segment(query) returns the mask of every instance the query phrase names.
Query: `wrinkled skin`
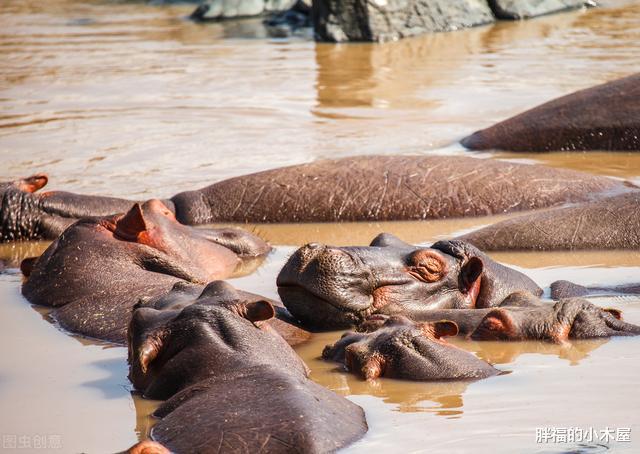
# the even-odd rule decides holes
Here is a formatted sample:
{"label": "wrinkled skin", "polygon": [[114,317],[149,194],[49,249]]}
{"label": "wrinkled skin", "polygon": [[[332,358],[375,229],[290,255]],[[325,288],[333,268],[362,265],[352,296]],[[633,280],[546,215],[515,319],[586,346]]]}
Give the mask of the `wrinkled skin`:
{"label": "wrinkled skin", "polygon": [[558,299],[574,297],[580,297],[594,295],[640,295],[640,284],[635,284],[612,286],[584,286],[564,280],[561,280],[551,283],[551,297],[554,299]]}
{"label": "wrinkled skin", "polygon": [[640,192],[636,191],[584,204],[524,215],[503,221],[458,237],[485,251],[499,250],[568,250],[591,249],[640,249]]}
{"label": "wrinkled skin", "polygon": [[153,427],[152,438],[174,452],[187,453],[210,453],[224,451],[259,452],[330,452],[349,444],[362,436],[367,429],[362,408],[308,380],[306,366],[285,341],[265,324],[276,312],[268,301],[239,301],[227,303],[201,301],[168,316],[169,312],[142,307],[135,310],[129,330],[129,349],[130,377],[135,387],[151,398],[170,398],[153,414],[161,420]]}
{"label": "wrinkled skin", "polygon": [[[420,322],[435,323],[446,320],[456,324],[458,334],[477,340],[494,340],[513,341],[536,340],[558,343],[571,339],[605,338],[615,336],[627,336],[640,334],[640,327],[623,321],[621,311],[611,308],[601,308],[583,299],[564,299],[558,302],[543,302],[526,292],[520,292],[510,295],[499,307],[480,309],[435,310],[421,314]],[[384,326],[388,318],[378,315],[365,320],[358,328],[359,332],[374,332]]]}
{"label": "wrinkled skin", "polygon": [[640,326],[635,325],[622,321],[620,311],[613,309],[603,309],[583,299],[564,299],[552,304],[547,304],[534,308],[496,308],[487,313],[470,337],[475,340],[502,340],[506,341],[537,340],[557,343],[561,343],[571,339],[583,339],[640,335]]}
{"label": "wrinkled skin", "polygon": [[[387,220],[412,220],[480,216],[544,208],[589,200],[601,194],[624,190],[626,184],[609,178],[568,170],[490,160],[450,156],[362,156],[331,160],[275,169],[225,180],[195,191],[182,192],[164,202],[182,224],[193,225],[218,222],[313,222]],[[53,239],[77,218],[89,216],[102,216],[125,212],[133,202],[121,199],[80,195],[63,192],[33,193],[46,184],[46,176],[34,185],[18,183],[5,184],[5,189],[0,188],[0,241],[43,238]]]}
{"label": "wrinkled skin", "polygon": [[213,281],[204,286],[183,281],[180,281],[167,293],[151,298],[142,298],[135,308],[149,308],[161,311],[171,311],[175,312],[193,304],[219,304],[226,303],[268,301],[275,309],[276,316],[266,322],[292,346],[298,345],[310,339],[311,333],[299,327],[297,323],[280,302],[262,297],[263,296],[237,289],[225,281]]}
{"label": "wrinkled skin", "polygon": [[551,101],[464,138],[461,143],[469,149],[476,150],[498,149],[512,151],[532,151],[537,152],[567,150],[585,151],[589,150],[634,151],[640,150],[640,105],[637,101],[640,97],[640,73],[576,92]]}
{"label": "wrinkled skin", "polygon": [[521,273],[499,264],[471,245],[458,241],[439,241],[429,248],[410,245],[389,234],[382,234],[375,238],[369,247],[333,247],[316,244],[309,244],[299,249],[290,257],[277,278],[278,291],[285,306],[305,327],[328,330],[356,326],[372,314],[401,315],[418,319],[423,312],[439,309],[480,308],[497,306],[510,294],[516,291],[526,291],[539,296],[542,291],[535,283]]}
{"label": "wrinkled skin", "polygon": [[450,380],[479,379],[495,375],[499,372],[486,362],[479,359],[470,353],[449,344],[441,338],[445,336],[455,336],[458,332],[458,326],[453,322],[444,320],[440,321],[416,323],[402,316],[395,316],[387,318],[380,328],[371,333],[359,333],[353,332],[345,333],[340,340],[324,349],[322,358],[341,363],[350,371],[367,380],[383,377],[413,380]]}
{"label": "wrinkled skin", "polygon": [[[167,292],[179,281],[204,284],[212,280],[229,276],[246,257],[212,240],[219,234],[180,225],[164,204],[156,199],[142,205],[136,203],[126,214],[105,218],[80,220],[69,228],[36,260],[26,260],[21,268],[29,276],[22,288],[22,293],[30,302],[54,308],[53,315],[62,328],[78,334],[123,344],[132,306],[141,298],[156,296]],[[248,233],[238,230],[233,232],[238,238],[238,251],[243,251],[246,236],[261,247],[252,252],[265,255],[270,246]],[[230,248],[232,242],[226,241]]]}
{"label": "wrinkled skin", "polygon": [[200,190],[181,193],[172,198],[178,219],[185,224],[197,224],[217,221],[240,222],[313,222],[387,220],[414,220],[480,216],[535,209],[588,200],[605,191],[621,190],[625,186],[622,182],[574,171],[491,160],[449,156],[363,156],[329,160],[271,170],[225,180]]}

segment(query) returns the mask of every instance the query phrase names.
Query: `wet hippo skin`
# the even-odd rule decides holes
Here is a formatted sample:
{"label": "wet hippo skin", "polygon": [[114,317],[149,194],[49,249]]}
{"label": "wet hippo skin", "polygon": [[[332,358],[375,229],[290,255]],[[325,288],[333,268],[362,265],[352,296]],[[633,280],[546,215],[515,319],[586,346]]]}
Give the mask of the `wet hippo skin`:
{"label": "wet hippo skin", "polygon": [[404,242],[392,235],[381,234],[367,247],[334,247],[317,244],[309,244],[299,249],[290,257],[277,278],[278,291],[285,306],[305,327],[327,330],[356,326],[371,314],[404,315],[416,319],[422,312],[440,309],[479,308],[496,306],[514,291],[525,291],[538,296],[542,291],[534,282],[521,273],[495,262],[478,249],[463,241],[440,241],[429,247],[417,247]]}
{"label": "wet hippo skin", "polygon": [[497,223],[459,237],[459,239],[469,242],[483,250],[562,250],[585,249],[640,249],[640,192],[636,191],[583,204],[523,215]]}
{"label": "wet hippo skin", "polygon": [[[613,308],[601,308],[584,299],[576,298],[568,298],[552,302],[544,302],[527,292],[516,292],[508,297],[496,308],[436,310],[422,313],[416,320],[420,322],[433,323],[448,321],[456,324],[458,334],[477,340],[493,340],[514,341],[535,340],[558,343],[573,339],[605,338],[615,336],[640,335],[640,327],[623,321],[621,311]],[[383,316],[378,315],[370,318],[358,327],[358,331],[373,332],[385,325],[387,319]]]}
{"label": "wet hippo skin", "polygon": [[350,371],[368,380],[383,377],[413,380],[468,380],[485,378],[497,374],[498,370],[466,351],[451,345],[442,339],[445,336],[455,336],[458,332],[458,327],[454,322],[446,320],[416,323],[403,316],[393,316],[386,319],[379,328],[371,333],[361,333],[353,332],[345,333],[340,340],[324,349],[322,358],[342,363]]}
{"label": "wet hippo skin", "polygon": [[[242,230],[226,229],[221,232],[201,230],[179,224],[164,204],[156,199],[142,205],[136,204],[125,214],[113,217],[81,220],[67,229],[37,260],[26,260],[21,269],[29,275],[22,288],[23,294],[30,302],[54,308],[53,315],[61,327],[78,334],[114,342],[124,342],[131,308],[140,298],[156,296],[167,292],[178,282],[186,281],[203,285],[212,280],[229,276],[244,259],[255,258],[243,254],[247,243],[255,244],[254,255],[265,255],[270,247],[258,238]],[[214,241],[222,233],[227,233],[224,246]],[[231,236],[236,236],[237,249],[232,250]]]}
{"label": "wet hippo skin", "polygon": [[161,419],[152,430],[152,438],[176,453],[204,453],[225,451],[256,452],[332,452],[360,438],[368,429],[360,407],[307,379],[308,369],[287,343],[264,323],[274,315],[274,309],[268,301],[258,301],[208,304],[202,301],[187,307],[168,317],[168,311],[145,308],[135,310],[129,330],[129,348],[130,378],[136,388],[150,398],[170,398],[153,414]]}
{"label": "wet hippo skin", "polygon": [[314,163],[282,168],[229,179],[200,190],[182,193],[172,197],[178,219],[185,224],[197,224],[215,221],[242,222],[309,222],[431,219],[478,216],[543,208],[571,202],[590,200],[599,193],[624,189],[624,184],[610,179],[568,170],[464,157],[444,156],[364,156],[320,161]]}
{"label": "wet hippo skin", "polygon": [[226,304],[238,302],[268,301],[275,309],[275,317],[265,321],[292,346],[298,345],[310,339],[311,333],[301,328],[281,302],[269,299],[262,296],[234,288],[231,284],[224,281],[213,281],[204,286],[184,281],[176,282],[170,292],[150,298],[141,298],[135,308],[150,308],[162,311],[176,311],[193,304]]}
{"label": "wet hippo skin", "polygon": [[[199,190],[183,192],[164,202],[180,222],[189,225],[217,222],[310,222],[432,219],[480,216],[537,209],[584,201],[627,189],[624,182],[569,170],[466,157],[446,156],[359,156],[275,169],[225,180]],[[125,212],[133,202],[125,200],[60,192],[35,193],[47,182],[41,178],[35,186],[19,182],[0,184],[0,241],[11,241],[23,239],[54,238],[79,217],[100,216]]]}
{"label": "wet hippo skin", "polygon": [[584,286],[564,280],[551,283],[551,296],[553,299],[557,299],[573,297],[579,297],[593,295],[636,295],[640,294],[640,283],[623,285],[609,286]]}
{"label": "wet hippo skin", "polygon": [[512,151],[602,150],[619,151],[640,151],[640,74],[635,74],[630,76],[576,92],[549,102],[466,137],[460,142],[466,147],[473,150],[483,150],[494,149]]}

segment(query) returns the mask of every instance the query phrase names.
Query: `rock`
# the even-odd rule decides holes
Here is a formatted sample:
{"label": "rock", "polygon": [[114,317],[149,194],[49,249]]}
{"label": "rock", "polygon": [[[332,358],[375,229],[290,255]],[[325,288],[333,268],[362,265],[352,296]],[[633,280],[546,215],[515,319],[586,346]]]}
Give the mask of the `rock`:
{"label": "rock", "polygon": [[529,18],[558,12],[566,10],[580,8],[586,6],[595,6],[595,1],[581,0],[487,0],[493,12],[498,19],[516,20]]}
{"label": "rock", "polygon": [[272,12],[285,11],[294,6],[298,2],[295,0],[205,0],[191,15],[191,19],[202,20],[218,20],[245,17],[257,16]]}
{"label": "rock", "polygon": [[487,2],[482,0],[319,0],[313,0],[313,17],[316,39],[320,41],[342,42],[351,41],[389,41],[430,32],[448,31],[490,23],[495,20]]}

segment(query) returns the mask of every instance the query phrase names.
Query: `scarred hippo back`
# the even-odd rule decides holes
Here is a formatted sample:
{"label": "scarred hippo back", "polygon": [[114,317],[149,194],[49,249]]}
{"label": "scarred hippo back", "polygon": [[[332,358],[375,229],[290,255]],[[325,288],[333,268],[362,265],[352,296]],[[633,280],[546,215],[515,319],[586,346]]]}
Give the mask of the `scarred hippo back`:
{"label": "scarred hippo back", "polygon": [[304,222],[431,219],[479,216],[535,209],[588,200],[603,192],[625,189],[622,182],[574,171],[491,160],[449,156],[360,156],[287,167],[234,178],[217,183],[198,191],[184,192],[173,197],[178,221],[188,224],[199,224],[217,221],[234,222]]}
{"label": "scarred hippo back", "polygon": [[640,73],[573,93],[546,103],[473,134],[463,139],[461,143],[469,149],[478,150],[496,149],[514,151],[593,150],[640,150]]}

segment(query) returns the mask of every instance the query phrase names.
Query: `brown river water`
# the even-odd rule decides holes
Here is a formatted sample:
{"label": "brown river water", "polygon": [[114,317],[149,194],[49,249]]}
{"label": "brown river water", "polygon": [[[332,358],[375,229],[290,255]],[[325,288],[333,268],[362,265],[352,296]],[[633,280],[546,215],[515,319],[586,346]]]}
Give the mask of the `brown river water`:
{"label": "brown river water", "polygon": [[[456,142],[466,134],[559,95],[640,71],[640,1],[603,1],[602,8],[556,15],[520,23],[507,23],[377,45],[364,44],[344,45],[316,44],[306,38],[268,39],[258,19],[201,25],[184,20],[192,5],[158,6],[127,2],[56,0],[3,0],[0,4],[0,180],[39,171],[49,172],[51,188],[130,197],[162,197],[243,173],[322,158],[364,154],[467,154]],[[363,406],[371,430],[345,452],[590,452],[640,452],[640,338],[583,341],[561,346],[530,342],[510,343],[451,341],[494,364],[506,373],[480,382],[414,383],[384,379],[368,384],[319,359],[322,348],[341,334],[326,332],[299,349],[317,381]],[[113,452],[127,448],[148,433],[155,403],[131,396],[124,348],[102,345],[61,332],[20,296],[20,274],[12,270],[0,278],[0,446],[23,452]],[[416,243],[426,243],[503,218],[443,221],[249,226],[277,246],[261,267],[249,275],[233,279],[235,286],[277,299],[275,276],[294,247],[313,240],[334,244],[364,244],[384,230]],[[640,281],[640,252],[590,252],[572,253],[496,253],[491,256],[526,272],[543,287],[560,278],[584,284],[614,284]],[[576,169],[640,182],[640,154],[562,153],[541,155],[496,153],[481,156]],[[596,439],[580,443],[538,443],[535,429],[576,427],[585,430],[630,429],[630,442]],[[640,323],[640,297],[592,297],[595,303],[622,309],[628,321]],[[0,257],[13,260],[40,253],[47,243],[0,245]]]}

